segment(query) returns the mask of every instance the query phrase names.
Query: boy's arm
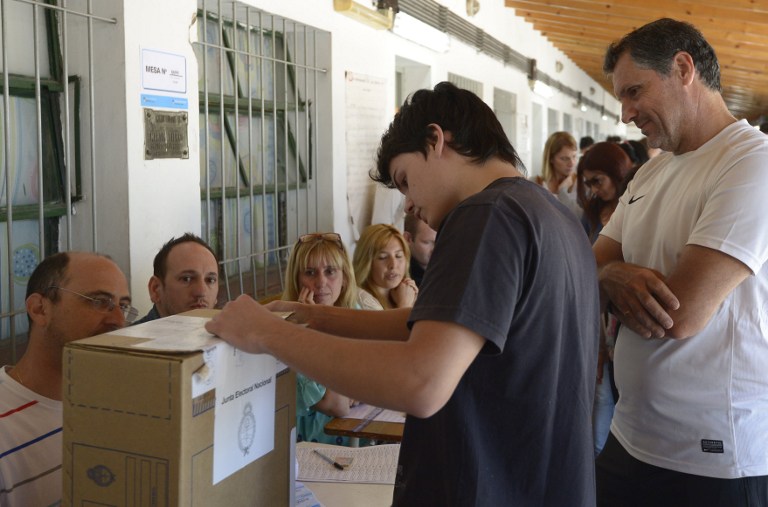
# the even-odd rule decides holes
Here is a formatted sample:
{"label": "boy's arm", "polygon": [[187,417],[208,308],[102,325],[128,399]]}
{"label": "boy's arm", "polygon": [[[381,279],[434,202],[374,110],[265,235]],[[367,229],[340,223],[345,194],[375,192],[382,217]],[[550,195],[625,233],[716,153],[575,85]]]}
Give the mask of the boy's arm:
{"label": "boy's arm", "polygon": [[[234,302],[230,303],[206,325],[207,329],[242,350],[253,353],[268,353],[329,388],[356,400],[391,409],[404,411],[418,417],[430,417],[447,402],[459,381],[484,344],[484,338],[458,324],[433,321],[418,321],[406,341],[365,340],[342,338],[292,324],[272,315],[249,297],[242,296]],[[397,312],[370,312],[392,315],[397,327],[402,323]]]}
{"label": "boy's arm", "polygon": [[310,305],[285,301],[275,301],[265,305],[268,310],[276,312],[292,312],[289,321],[301,324],[306,324],[311,328],[338,336],[383,340],[398,340],[403,341],[408,339],[409,333],[407,323],[411,308],[402,308],[390,310],[361,310],[321,305]]}

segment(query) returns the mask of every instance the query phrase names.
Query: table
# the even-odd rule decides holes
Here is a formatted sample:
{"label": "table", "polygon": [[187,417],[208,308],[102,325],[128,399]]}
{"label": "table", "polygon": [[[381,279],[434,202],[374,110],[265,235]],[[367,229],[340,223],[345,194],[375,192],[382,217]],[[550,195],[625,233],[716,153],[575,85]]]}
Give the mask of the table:
{"label": "table", "polygon": [[[328,482],[314,482],[304,481],[303,484],[312,491],[317,499],[326,507],[387,507],[391,506],[393,494],[393,485],[385,484],[371,484]],[[325,447],[332,449],[333,445],[307,442],[299,442],[296,447]]]}
{"label": "table", "polygon": [[389,442],[401,442],[405,423],[395,422],[371,420],[367,422],[361,419],[349,418],[334,418],[324,426],[324,432],[330,435],[338,435],[350,437],[350,445],[354,447],[357,446],[360,438]]}
{"label": "table", "polygon": [[303,482],[303,484],[312,491],[317,499],[326,507],[388,507],[392,506],[393,490],[393,485],[373,484],[344,483]]}

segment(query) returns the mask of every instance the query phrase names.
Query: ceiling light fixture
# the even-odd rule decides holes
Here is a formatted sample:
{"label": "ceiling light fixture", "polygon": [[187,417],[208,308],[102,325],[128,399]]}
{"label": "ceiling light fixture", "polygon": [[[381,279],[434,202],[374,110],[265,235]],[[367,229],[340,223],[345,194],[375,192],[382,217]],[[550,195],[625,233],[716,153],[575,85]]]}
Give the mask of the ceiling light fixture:
{"label": "ceiling light fixture", "polygon": [[577,98],[577,102],[573,104],[573,107],[578,108],[580,111],[585,112],[587,111],[587,107],[584,103],[583,101],[583,97],[581,92],[578,92]]}
{"label": "ceiling light fixture", "polygon": [[450,37],[445,33],[401,11],[397,15],[394,21],[394,25],[391,30],[394,34],[437,52],[444,53],[450,49]]}
{"label": "ceiling light fixture", "polygon": [[529,84],[533,92],[542,97],[548,99],[554,97],[554,92],[552,88],[548,85],[542,82],[534,79],[531,83],[529,80]]}
{"label": "ceiling light fixture", "polygon": [[394,26],[395,12],[391,7],[380,9],[372,9],[365,6],[352,0],[334,0],[334,10],[376,29],[390,29]]}
{"label": "ceiling light fixture", "polygon": [[536,59],[530,59],[529,62],[528,80],[529,86],[534,93],[546,99],[553,97],[554,91],[550,86],[537,79],[538,76],[537,63]]}

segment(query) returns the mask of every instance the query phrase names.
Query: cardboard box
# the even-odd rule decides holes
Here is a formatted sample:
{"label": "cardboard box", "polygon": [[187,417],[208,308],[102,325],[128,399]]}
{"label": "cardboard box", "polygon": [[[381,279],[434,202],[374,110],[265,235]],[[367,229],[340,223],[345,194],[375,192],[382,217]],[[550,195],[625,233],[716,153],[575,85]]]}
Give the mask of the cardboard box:
{"label": "cardboard box", "polygon": [[[215,389],[193,399],[191,381],[193,374],[205,366],[202,352],[192,351],[171,353],[136,349],[137,338],[108,334],[69,343],[64,350],[64,444],[63,467],[64,487],[63,506],[249,506],[290,506],[294,484],[295,426],[295,374],[286,368],[276,375],[274,449],[265,455],[214,485],[213,480],[213,450]],[[184,315],[209,317],[214,311],[192,311]]]}

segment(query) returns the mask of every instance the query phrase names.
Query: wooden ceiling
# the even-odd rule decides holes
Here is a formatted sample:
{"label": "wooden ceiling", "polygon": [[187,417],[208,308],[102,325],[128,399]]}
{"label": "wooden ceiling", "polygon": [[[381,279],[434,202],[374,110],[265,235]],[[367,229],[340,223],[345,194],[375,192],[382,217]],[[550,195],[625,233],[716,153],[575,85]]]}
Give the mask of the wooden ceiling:
{"label": "wooden ceiling", "polygon": [[612,94],[612,85],[602,72],[603,57],[607,45],[630,31],[658,18],[667,17],[687,21],[696,26],[715,49],[721,68],[721,79],[725,101],[734,116],[747,119],[754,123],[764,114],[768,120],[768,0],[700,0],[685,2],[668,0],[505,0],[505,5],[514,9],[516,14],[529,22],[577,65]]}

